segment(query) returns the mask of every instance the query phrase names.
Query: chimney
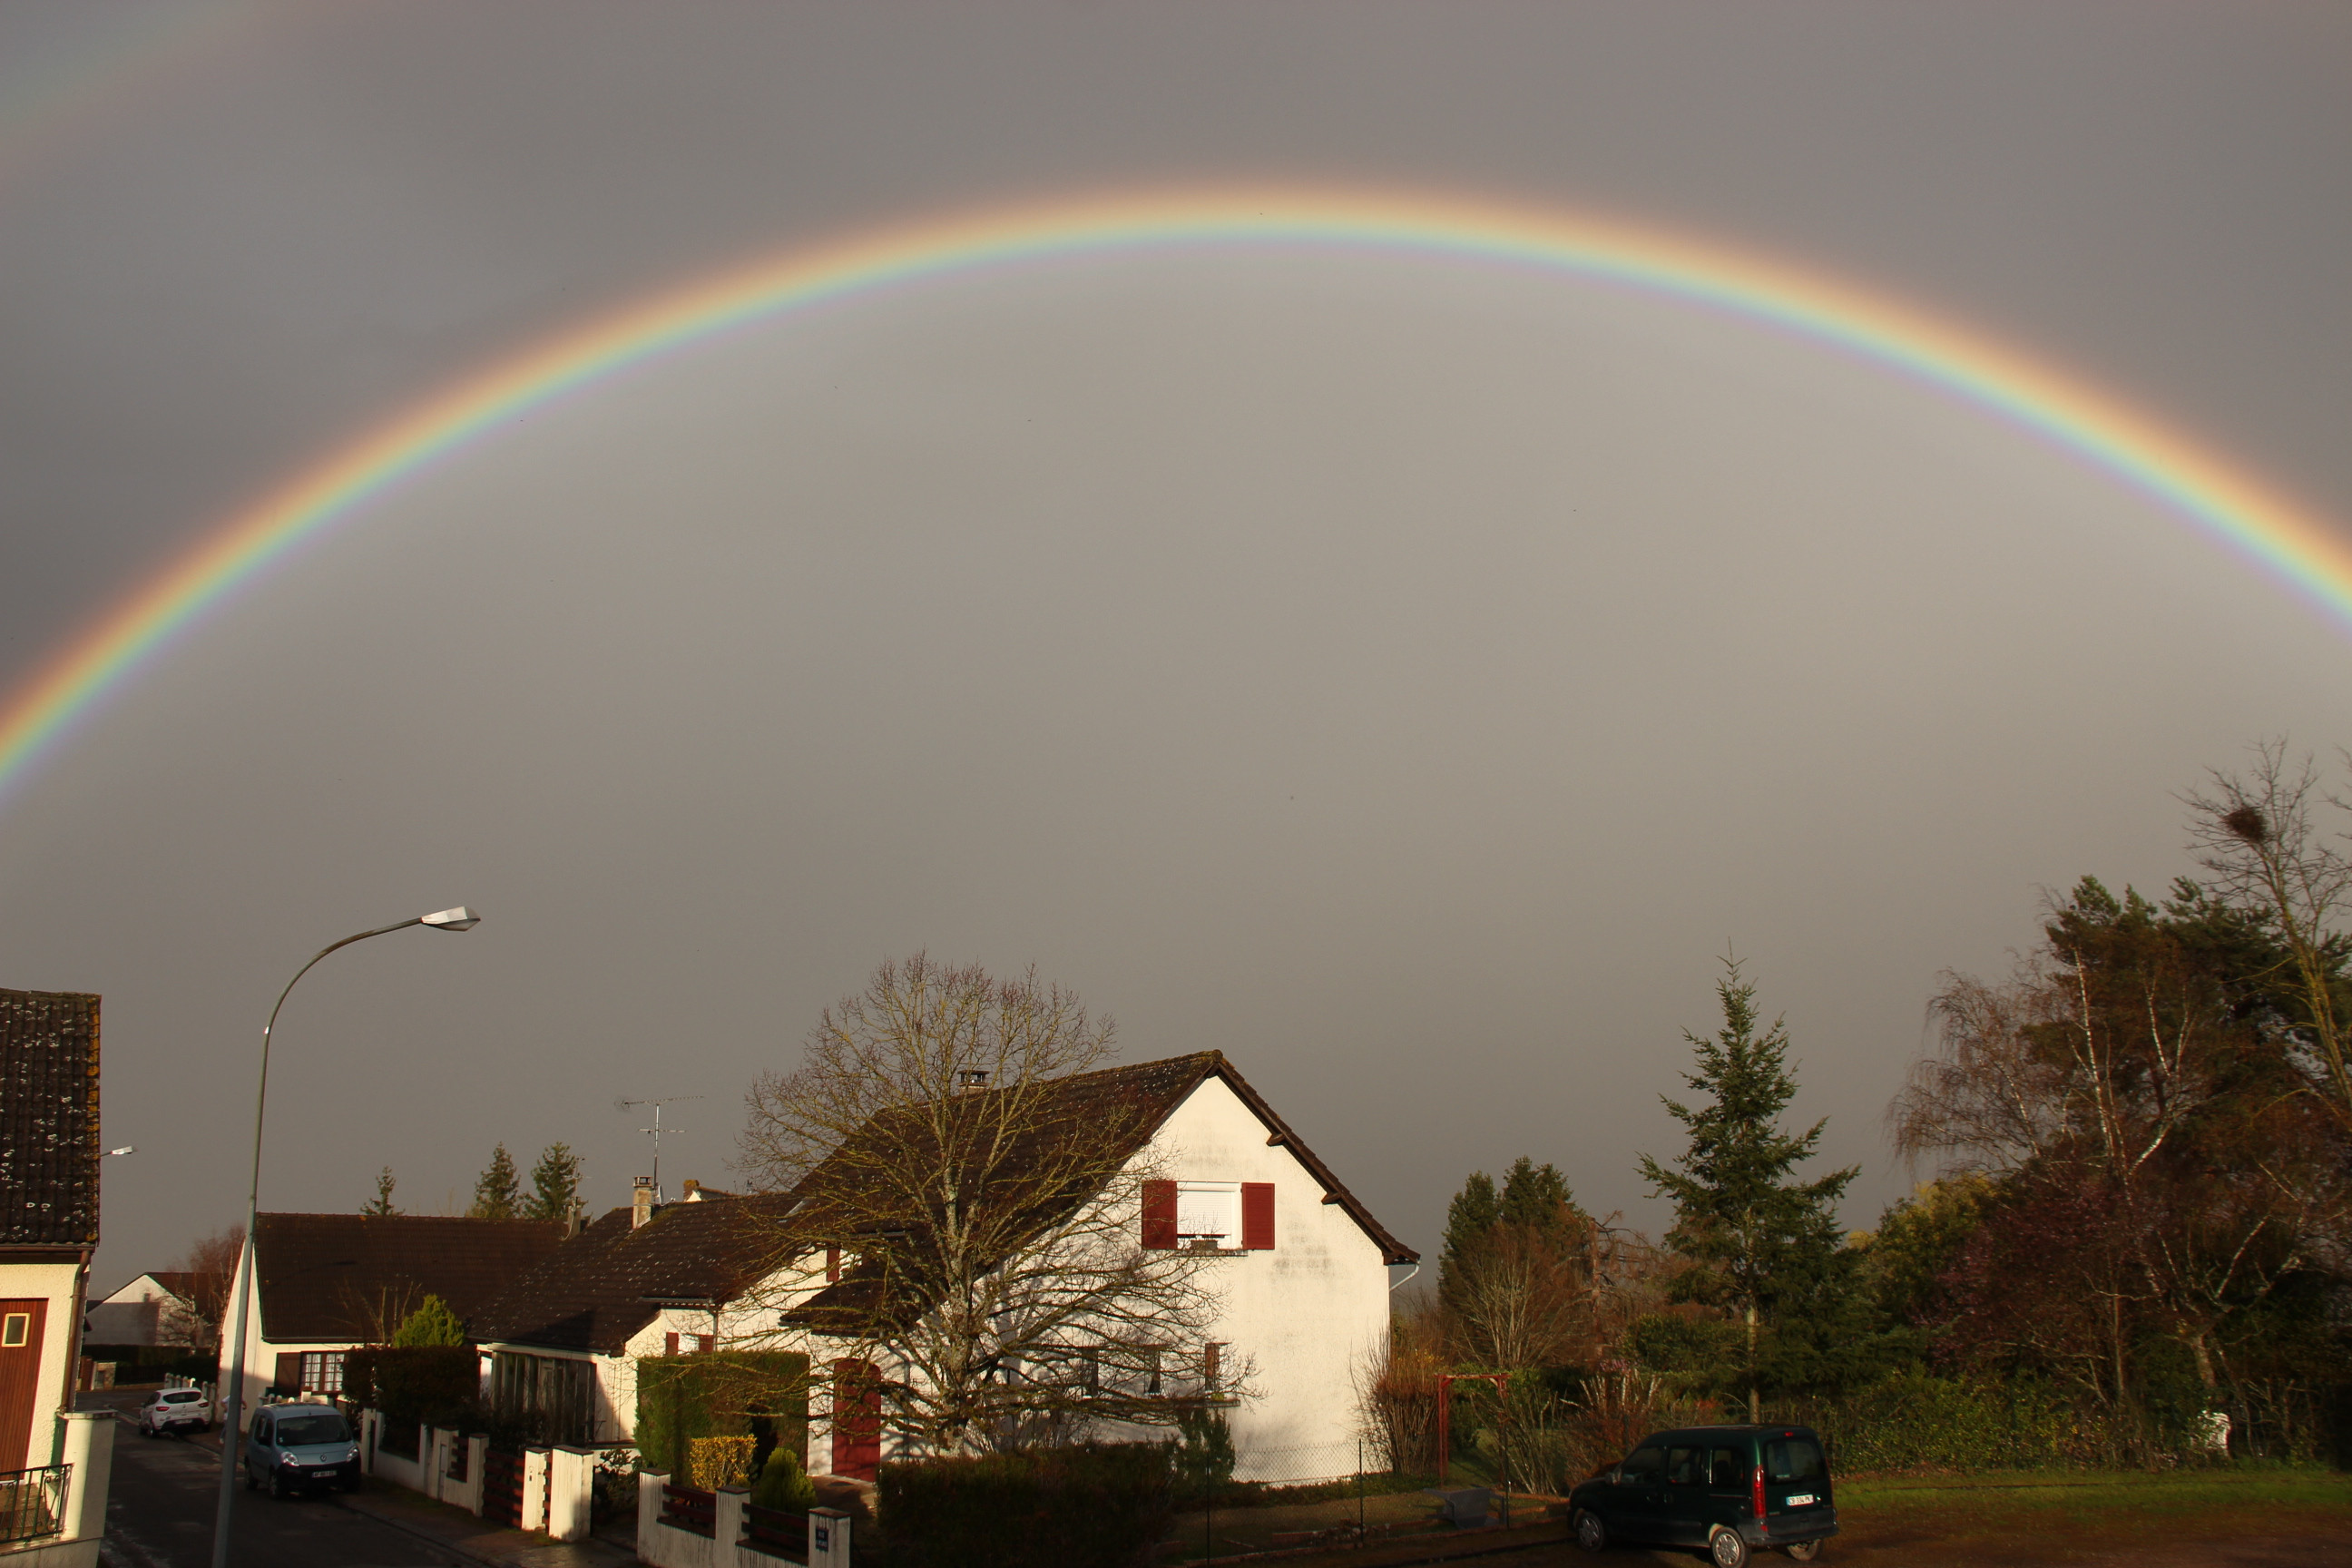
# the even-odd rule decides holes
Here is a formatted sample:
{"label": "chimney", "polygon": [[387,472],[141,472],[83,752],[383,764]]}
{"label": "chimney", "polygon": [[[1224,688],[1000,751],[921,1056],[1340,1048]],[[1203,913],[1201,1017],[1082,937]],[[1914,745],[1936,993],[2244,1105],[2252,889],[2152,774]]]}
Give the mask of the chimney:
{"label": "chimney", "polygon": [[584,1203],[575,1196],[568,1206],[564,1222],[564,1238],[568,1240],[580,1235],[586,1226]]}
{"label": "chimney", "polygon": [[655,1211],[655,1191],[650,1177],[640,1176],[635,1178],[633,1194],[632,1217],[632,1229],[641,1227],[651,1220]]}

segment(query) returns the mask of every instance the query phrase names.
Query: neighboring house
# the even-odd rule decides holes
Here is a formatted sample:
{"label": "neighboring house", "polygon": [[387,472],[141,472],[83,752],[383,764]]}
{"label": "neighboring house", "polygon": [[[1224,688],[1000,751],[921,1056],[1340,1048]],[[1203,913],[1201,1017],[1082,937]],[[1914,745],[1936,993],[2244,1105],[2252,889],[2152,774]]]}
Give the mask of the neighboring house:
{"label": "neighboring house", "polygon": [[[440,1297],[462,1321],[553,1252],[565,1233],[562,1222],[350,1214],[261,1214],[254,1234],[255,1283],[247,1308],[246,1366],[239,1408],[250,1413],[266,1387],[288,1394],[341,1392],[344,1353],[362,1344],[381,1342],[429,1295]],[[222,1367],[227,1373],[228,1336],[224,1336]]]}
{"label": "neighboring house", "polygon": [[174,1270],[144,1273],[86,1309],[82,1339],[86,1344],[111,1346],[176,1346],[198,1348],[211,1344],[211,1335],[196,1307],[201,1292],[196,1274]]}
{"label": "neighboring house", "polygon": [[635,1428],[636,1359],[713,1349],[722,1330],[740,1336],[729,1308],[755,1295],[789,1203],[776,1198],[737,1198],[688,1184],[684,1201],[656,1206],[650,1187],[638,1186],[632,1207],[610,1210],[475,1315],[471,1328],[488,1363],[489,1394],[505,1406],[541,1411],[549,1441],[583,1445],[627,1442]]}
{"label": "neighboring house", "polygon": [[100,1237],[100,998],[93,994],[0,990],[0,1473],[55,1463],[61,1438],[57,1415],[69,1408],[89,1263]]}
{"label": "neighboring house", "polygon": [[[1146,1183],[1138,1237],[1143,1246],[1174,1247],[1213,1234],[1222,1314],[1208,1338],[1239,1364],[1255,1365],[1251,1398],[1225,1408],[1236,1448],[1255,1479],[1286,1480],[1352,1470],[1358,1373],[1385,1343],[1390,1316],[1388,1265],[1416,1262],[1217,1051],[1071,1077],[1056,1088],[1081,1106],[1098,1096],[1139,1111],[1129,1161],[1148,1160],[1175,1179]],[[825,1366],[844,1351],[814,1327],[842,1284],[840,1260],[812,1254],[780,1270],[772,1260],[789,1246],[790,1197],[709,1198],[655,1207],[643,1191],[635,1207],[608,1214],[480,1313],[475,1332],[493,1359],[493,1390],[507,1403],[566,1413],[569,1441],[614,1441],[628,1437],[634,1423],[635,1359],[726,1347],[801,1350]],[[808,1462],[814,1471],[870,1479],[884,1451],[868,1415],[812,1410]]]}

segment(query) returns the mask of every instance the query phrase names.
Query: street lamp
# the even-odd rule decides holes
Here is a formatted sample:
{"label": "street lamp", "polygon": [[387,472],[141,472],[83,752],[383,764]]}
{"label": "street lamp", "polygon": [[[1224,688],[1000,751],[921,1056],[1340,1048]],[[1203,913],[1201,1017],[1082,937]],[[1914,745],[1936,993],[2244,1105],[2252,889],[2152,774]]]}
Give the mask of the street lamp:
{"label": "street lamp", "polygon": [[231,1361],[224,1398],[222,1462],[211,1568],[227,1568],[237,1451],[241,1446],[239,1432],[240,1407],[246,1357],[248,1301],[256,1263],[255,1247],[258,1181],[270,1041],[278,1015],[289,992],[304,974],[331,952],[360,941],[418,925],[453,931],[466,931],[479,923],[480,916],[463,905],[352,934],[327,946],[303,965],[281,991],[264,1030],[257,1101],[252,1167],[244,1242],[239,1262],[234,1313]]}

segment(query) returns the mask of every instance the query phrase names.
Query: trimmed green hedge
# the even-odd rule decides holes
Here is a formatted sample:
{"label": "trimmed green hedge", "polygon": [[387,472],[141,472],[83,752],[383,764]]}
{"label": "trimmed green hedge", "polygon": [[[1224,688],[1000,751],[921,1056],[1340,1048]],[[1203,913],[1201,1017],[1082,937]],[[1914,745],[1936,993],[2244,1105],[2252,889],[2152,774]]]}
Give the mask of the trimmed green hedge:
{"label": "trimmed green hedge", "polygon": [[1167,1531],[1172,1508],[1171,1444],[1088,1445],[1018,1453],[888,1463],[879,1470],[879,1511],[893,1568],[1022,1568],[1043,1562],[1057,1568],[1129,1568],[1146,1560]]}
{"label": "trimmed green hedge", "polygon": [[806,1451],[808,1358],[793,1352],[721,1352],[674,1357],[637,1359],[635,1441],[646,1468],[675,1477],[688,1469],[688,1442],[698,1437],[755,1435],[760,1422],[771,1422],[776,1446],[788,1447],[796,1458]]}

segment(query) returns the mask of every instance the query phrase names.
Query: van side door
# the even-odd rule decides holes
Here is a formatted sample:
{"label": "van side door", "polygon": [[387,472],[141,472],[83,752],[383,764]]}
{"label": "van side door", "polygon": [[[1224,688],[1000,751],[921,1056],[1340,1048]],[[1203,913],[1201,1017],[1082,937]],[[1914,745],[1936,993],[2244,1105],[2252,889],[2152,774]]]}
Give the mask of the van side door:
{"label": "van side door", "polygon": [[1665,1450],[1656,1444],[1644,1444],[1624,1460],[1612,1491],[1612,1505],[1607,1522],[1612,1533],[1630,1540],[1654,1541],[1664,1538],[1663,1499]]}
{"label": "van side door", "polygon": [[1750,1511],[1754,1465],[1753,1444],[1744,1438],[1734,1446],[1718,1442],[1708,1450],[1703,1531],[1718,1524],[1736,1529]]}
{"label": "van side door", "polygon": [[1704,1543],[1707,1538],[1706,1447],[1685,1438],[1668,1447],[1666,1453],[1661,1535],[1665,1541],[1683,1544]]}

